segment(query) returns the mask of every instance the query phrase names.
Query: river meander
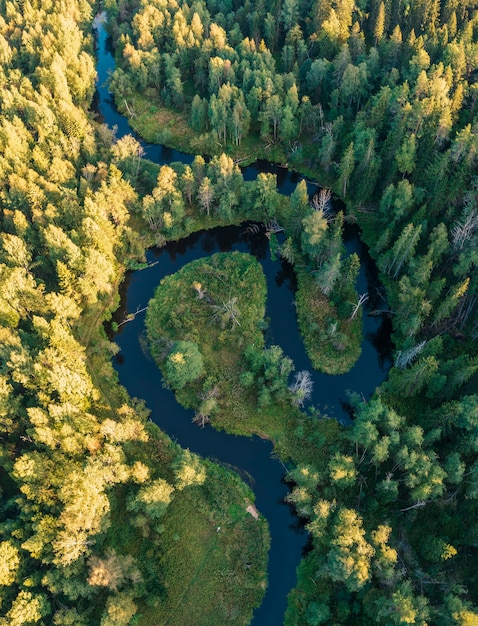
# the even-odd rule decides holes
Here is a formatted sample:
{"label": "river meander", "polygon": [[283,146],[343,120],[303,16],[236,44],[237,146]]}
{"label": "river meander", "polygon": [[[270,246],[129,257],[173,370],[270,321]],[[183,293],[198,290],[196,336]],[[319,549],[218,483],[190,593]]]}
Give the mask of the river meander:
{"label": "river meander", "polygon": [[[256,496],[256,506],[269,522],[271,535],[268,572],[268,587],[263,603],[254,613],[253,626],[277,626],[283,622],[288,593],[296,582],[296,570],[307,541],[307,535],[300,520],[283,500],[289,490],[283,479],[285,468],[272,454],[271,443],[256,437],[240,437],[218,432],[209,426],[202,430],[192,423],[193,412],[182,408],[175,400],[173,393],[163,387],[160,371],[143,349],[144,337],[144,316],[137,316],[134,322],[122,325],[114,339],[121,349],[115,363],[121,385],[125,386],[131,396],[144,399],[154,421],[183,447],[234,468],[252,487]],[[122,289],[122,300],[116,316],[117,321],[147,305],[161,279],[174,272],[190,261],[218,251],[237,250],[254,254],[262,264],[267,280],[268,294],[266,314],[270,321],[267,336],[268,343],[280,345],[286,355],[293,360],[296,370],[312,370],[298,330],[294,301],[295,279],[289,264],[271,259],[267,240],[263,233],[254,234],[242,226],[218,228],[194,234],[185,239],[147,252],[151,266],[146,269],[128,273]],[[348,374],[333,377],[313,372],[314,390],[311,402],[323,413],[346,423],[349,419],[345,407],[347,389],[369,397],[386,376],[389,365],[389,326],[386,319],[364,315],[364,339],[360,359]],[[117,138],[132,132],[126,119],[118,113],[105,84],[108,74],[114,67],[114,60],[108,48],[105,30],[98,25],[98,107],[104,121],[111,127],[116,126]],[[355,230],[346,233],[345,242],[349,252],[357,251],[362,261],[358,287],[359,293],[369,292],[368,309],[384,308],[373,265]],[[277,174],[279,191],[289,194],[300,179],[298,175],[265,162],[244,169],[245,179],[253,179],[259,171],[271,171]],[[178,160],[189,164],[193,157],[175,150],[142,142],[148,158],[162,165]]]}

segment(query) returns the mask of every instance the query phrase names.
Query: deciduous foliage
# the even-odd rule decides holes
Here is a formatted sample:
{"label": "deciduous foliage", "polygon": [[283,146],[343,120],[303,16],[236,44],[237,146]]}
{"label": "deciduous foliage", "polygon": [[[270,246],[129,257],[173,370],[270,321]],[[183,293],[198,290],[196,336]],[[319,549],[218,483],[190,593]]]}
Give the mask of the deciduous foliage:
{"label": "deciduous foliage", "polygon": [[[131,136],[115,141],[113,133],[95,122],[89,112],[95,85],[91,2],[70,0],[62,3],[12,3],[0,6],[0,73],[3,85],[0,127],[0,417],[1,442],[0,547],[0,623],[57,625],[130,624],[147,597],[159,599],[163,586],[157,541],[174,494],[188,485],[196,485],[205,516],[212,511],[206,490],[222,477],[207,477],[203,461],[183,452],[146,423],[147,410],[118,386],[109,360],[118,348],[108,340],[101,326],[116,305],[117,289],[127,263],[141,256],[143,249],[139,236],[129,227],[130,212],[140,214],[142,205],[152,226],[163,226],[168,214],[181,226],[185,210],[175,170],[162,169],[143,203],[132,185],[144,186],[140,145]],[[157,83],[157,77],[149,78],[130,47],[130,59],[140,81]],[[179,106],[181,93],[177,75],[170,74],[171,96]],[[189,520],[199,521],[193,507]],[[262,593],[259,584],[249,598]],[[264,551],[255,575],[263,568]],[[227,498],[237,488],[231,482]],[[242,504],[245,496],[242,490],[237,496]]]}

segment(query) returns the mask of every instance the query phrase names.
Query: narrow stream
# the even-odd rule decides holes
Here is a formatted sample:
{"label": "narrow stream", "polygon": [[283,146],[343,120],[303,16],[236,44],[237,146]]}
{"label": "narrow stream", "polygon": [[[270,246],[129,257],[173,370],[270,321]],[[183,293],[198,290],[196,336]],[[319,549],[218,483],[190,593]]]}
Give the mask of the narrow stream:
{"label": "narrow stream", "polygon": [[[182,408],[175,400],[173,393],[163,388],[160,371],[145,354],[141,346],[144,335],[144,317],[138,316],[135,322],[121,326],[114,339],[121,349],[115,363],[120,381],[132,396],[144,399],[155,422],[182,446],[202,455],[234,467],[251,486],[256,496],[256,506],[269,522],[271,534],[268,573],[268,587],[263,603],[254,613],[253,626],[278,626],[283,623],[288,593],[296,583],[296,570],[308,539],[301,521],[283,500],[289,489],[283,480],[285,467],[271,455],[271,443],[255,437],[239,437],[216,431],[210,427],[201,429],[191,423],[193,412]],[[185,239],[148,252],[148,262],[158,262],[147,269],[128,273],[122,292],[122,300],[117,313],[117,321],[123,320],[125,315],[147,305],[161,279],[177,271],[189,261],[220,251],[237,250],[253,254],[260,260],[267,279],[268,295],[266,314],[270,319],[267,340],[269,344],[278,344],[294,362],[296,370],[312,370],[298,330],[294,301],[295,279],[289,264],[271,260],[266,237],[261,233],[253,235],[243,227],[223,227],[194,234]],[[345,408],[347,389],[369,397],[386,376],[390,361],[389,327],[384,319],[364,315],[364,338],[361,356],[355,367],[346,375],[333,377],[313,372],[314,392],[311,402],[323,412],[346,423],[350,420]],[[105,122],[111,127],[117,126],[117,138],[133,132],[124,117],[118,113],[105,84],[108,74],[114,67],[114,60],[107,46],[107,37],[103,27],[98,25],[98,107]],[[376,309],[380,294],[373,265],[356,231],[346,231],[345,241],[348,252],[356,251],[363,261],[358,287],[359,294],[367,291],[370,295],[369,307]],[[253,179],[261,171],[271,171],[277,174],[279,191],[290,194],[300,179],[298,175],[265,162],[244,169],[245,179]],[[193,156],[142,142],[147,157],[162,165],[178,160],[190,164]]]}

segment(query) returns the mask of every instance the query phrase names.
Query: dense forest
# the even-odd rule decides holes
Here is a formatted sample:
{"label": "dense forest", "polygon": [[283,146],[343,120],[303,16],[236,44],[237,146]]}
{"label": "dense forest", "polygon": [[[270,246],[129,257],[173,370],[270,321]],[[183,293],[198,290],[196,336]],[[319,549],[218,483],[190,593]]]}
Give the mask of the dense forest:
{"label": "dense forest", "polygon": [[[110,2],[106,3],[119,66],[110,85],[131,121],[147,137],[176,144],[175,125],[186,137],[182,145],[214,155],[220,149],[237,159],[268,155],[322,181],[347,203],[345,217],[331,216],[324,194],[308,208],[294,198],[286,211],[275,208],[290,235],[280,252],[339,311],[347,300],[333,293],[342,281],[344,259],[335,263],[337,248],[324,245],[340,218],[358,223],[379,269],[393,326],[394,368],[373,399],[350,397],[355,419],[351,428],[329,438],[307,464],[300,460],[289,476],[294,487],[290,498],[307,521],[314,547],[301,566],[299,586],[291,595],[286,624],[473,624],[478,620],[476,588],[476,451],[478,311],[476,305],[478,211],[475,173],[477,150],[475,127],[478,16],[473,3],[426,0],[414,3],[333,1],[211,2]],[[224,193],[213,188],[210,210],[220,214]],[[314,428],[302,429],[304,439],[313,437]],[[325,218],[329,227],[322,231],[319,222]],[[343,345],[334,337],[339,354]],[[198,203],[204,196],[196,189]]]}
{"label": "dense forest", "polygon": [[[132,207],[142,205],[137,193],[115,164],[120,154],[112,149],[113,135],[88,112],[95,88],[95,69],[92,21],[96,7],[87,2],[73,0],[65,2],[1,2],[0,28],[2,94],[0,128],[1,155],[0,346],[1,501],[0,506],[0,623],[10,626],[25,624],[122,626],[141,619],[143,624],[156,624],[158,612],[169,623],[187,624],[183,611],[209,623],[245,623],[263,594],[268,535],[266,523],[247,514],[246,506],[253,501],[253,493],[235,475],[178,447],[147,420],[148,410],[119,387],[110,361],[118,348],[108,340],[101,326],[118,304],[117,289],[126,267],[141,258],[145,244],[129,224]],[[220,601],[211,620],[210,594]],[[190,577],[202,564],[202,580],[195,582]],[[228,535],[216,533],[216,524],[228,529]],[[191,599],[181,585],[188,583]]]}
{"label": "dense forest", "polygon": [[[345,254],[341,239],[344,221],[357,223],[377,265],[386,297],[380,312],[393,322],[394,364],[387,379],[371,399],[350,395],[353,424],[345,429],[313,411],[302,412],[308,385],[287,379],[294,367],[278,349],[245,346],[260,326],[244,324],[240,382],[257,411],[236,430],[258,432],[257,419],[267,416],[277,452],[291,464],[289,500],[306,520],[313,546],[300,566],[298,584],[289,597],[286,625],[361,624],[477,625],[478,443],[478,202],[476,117],[478,52],[478,12],[468,0],[359,0],[277,0],[269,3],[227,0],[106,0],[102,5],[84,0],[0,0],[0,206],[0,423],[1,431],[0,570],[0,624],[112,625],[172,623],[195,624],[247,623],[262,596],[268,529],[244,509],[254,496],[235,475],[178,447],[147,420],[148,410],[117,384],[111,360],[117,350],[101,328],[118,304],[118,287],[126,269],[137,267],[146,246],[180,238],[197,229],[249,219],[264,223],[273,253],[293,264],[298,279],[297,316],[313,366],[333,374],[347,370],[359,355],[361,300],[354,287],[359,259]],[[192,165],[155,166],[142,161],[139,143],[130,136],[120,140],[90,112],[95,86],[93,16],[104,8],[118,64],[109,84],[119,107],[145,137],[197,153]],[[193,347],[172,333],[165,352],[155,355],[182,402],[196,405],[198,420],[219,421],[221,404],[202,379],[209,341],[197,336]],[[288,199],[277,193],[272,174],[244,183],[237,162],[262,156],[281,162],[322,182],[325,188],[311,200],[303,181]],[[226,331],[248,318],[233,299],[219,301],[212,286],[194,285],[195,306],[205,307],[218,324],[218,339],[229,350]],[[205,553],[213,555],[179,616],[185,576],[203,562]],[[186,354],[195,367],[184,376],[177,364]],[[331,191],[346,203],[346,212],[334,212]],[[287,236],[280,245],[274,233],[278,223]],[[214,532],[217,524],[229,527],[228,537]],[[161,302],[148,313],[165,314]],[[161,319],[160,339],[171,319]],[[261,318],[259,301],[250,319]]]}

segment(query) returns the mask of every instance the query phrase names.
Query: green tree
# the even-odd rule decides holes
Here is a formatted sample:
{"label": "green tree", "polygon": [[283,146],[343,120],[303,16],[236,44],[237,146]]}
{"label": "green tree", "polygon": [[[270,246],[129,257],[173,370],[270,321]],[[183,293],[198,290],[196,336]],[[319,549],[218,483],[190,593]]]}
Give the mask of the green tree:
{"label": "green tree", "polygon": [[198,132],[202,132],[207,130],[209,117],[208,116],[208,101],[202,98],[197,94],[195,94],[191,105],[190,122],[193,129]]}
{"label": "green tree", "polygon": [[251,116],[243,97],[242,92],[240,92],[239,98],[235,100],[232,112],[232,119],[231,123],[232,127],[232,133],[233,140],[236,146],[241,145],[242,138],[249,132]]}
{"label": "green tree", "polygon": [[195,343],[188,341],[177,341],[166,358],[164,365],[164,371],[167,382],[176,390],[181,390],[184,386],[197,380],[204,373],[203,359],[198,347]]}
{"label": "green tree", "polygon": [[259,210],[264,217],[272,218],[276,216],[277,211],[279,207],[280,197],[277,191],[277,181],[275,175],[261,172],[257,177],[254,190],[255,194],[254,207]]}
{"label": "green tree", "polygon": [[289,145],[297,138],[298,132],[298,124],[291,107],[285,106],[283,111],[283,115],[279,134],[280,138],[285,144]]}
{"label": "green tree", "polygon": [[299,8],[297,0],[287,0],[282,4],[281,15],[281,19],[285,33],[291,30],[293,25],[297,23],[299,12]]}
{"label": "green tree", "polygon": [[305,217],[302,221],[303,228],[301,238],[301,246],[303,251],[311,260],[316,261],[324,251],[327,242],[326,237],[328,226],[327,220],[321,211],[315,211]]}
{"label": "green tree", "polygon": [[381,624],[426,624],[429,616],[428,603],[425,597],[415,593],[409,581],[398,583],[396,590],[388,597],[381,597],[375,603],[376,617]]}
{"label": "green tree", "polygon": [[15,582],[20,563],[20,557],[18,548],[10,541],[4,541],[0,543],[0,585],[5,586],[10,586]]}
{"label": "green tree", "polygon": [[330,546],[327,557],[327,566],[328,574],[333,581],[343,583],[349,591],[356,591],[363,587],[371,577],[370,562],[375,550],[365,539],[365,532],[362,526],[362,520],[353,509],[341,508],[336,515],[333,527],[331,531]]}
{"label": "green tree", "polygon": [[210,211],[215,195],[213,186],[209,177],[205,176],[202,181],[198,189],[198,199],[201,206],[206,212],[207,216],[210,216]]}
{"label": "green tree", "polygon": [[352,457],[343,455],[337,452],[329,462],[328,467],[331,480],[340,488],[346,488],[351,486],[355,483],[357,476],[357,471]]}
{"label": "green tree", "polygon": [[186,487],[193,485],[200,485],[204,483],[207,475],[206,468],[203,461],[197,456],[193,454],[188,450],[184,450],[179,461],[174,464],[176,479],[176,487],[178,490],[182,490]]}
{"label": "green tree", "polygon": [[[163,517],[172,499],[172,495],[175,488],[162,478],[159,478],[141,487],[136,495],[130,498],[128,502],[128,510],[145,515],[150,518],[156,520]],[[130,568],[125,567],[125,572]]]}
{"label": "green tree", "polygon": [[396,160],[398,169],[403,175],[404,178],[406,174],[411,174],[415,168],[416,152],[416,137],[414,132],[404,139],[404,140],[400,149],[396,155]]}
{"label": "green tree", "polygon": [[382,40],[385,30],[385,17],[386,19],[385,10],[385,6],[383,0],[379,5],[378,9],[373,30],[375,41],[375,47]]}
{"label": "green tree", "polygon": [[380,261],[381,269],[396,278],[401,270],[403,265],[413,257],[417,245],[422,233],[422,225],[414,226],[411,222],[403,228],[401,234],[388,254],[383,256],[383,259]]}
{"label": "green tree", "polygon": [[347,148],[345,152],[339,165],[339,179],[338,184],[341,191],[342,197],[346,198],[347,192],[347,187],[351,176],[355,167],[355,156],[354,145],[352,141]]}
{"label": "green tree", "polygon": [[112,146],[112,153],[114,157],[114,162],[120,166],[127,179],[134,183],[136,180],[140,170],[141,163],[141,159],[144,153],[144,150],[139,142],[131,135],[127,135],[119,140]]}
{"label": "green tree", "polygon": [[261,135],[265,137],[269,135],[271,127],[272,125],[272,136],[275,141],[278,137],[279,129],[284,114],[282,101],[279,95],[275,94],[266,100],[266,101],[260,117],[262,122]]}
{"label": "green tree", "polygon": [[109,597],[106,603],[106,609],[101,620],[101,626],[128,626],[130,623],[137,610],[137,606],[133,600],[131,592],[121,592]]}
{"label": "green tree", "polygon": [[21,590],[7,613],[8,623],[12,626],[20,626],[24,624],[29,624],[38,622],[50,612],[50,606],[44,594],[34,594],[28,591]]}

